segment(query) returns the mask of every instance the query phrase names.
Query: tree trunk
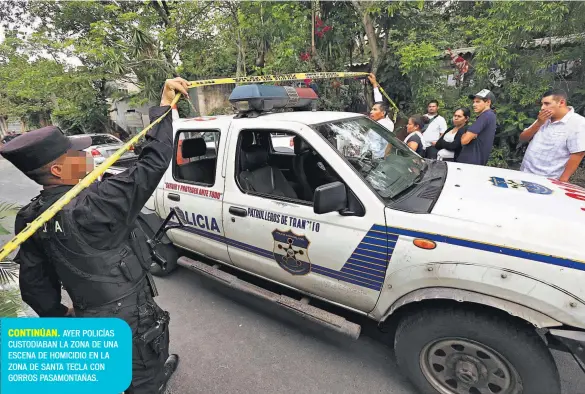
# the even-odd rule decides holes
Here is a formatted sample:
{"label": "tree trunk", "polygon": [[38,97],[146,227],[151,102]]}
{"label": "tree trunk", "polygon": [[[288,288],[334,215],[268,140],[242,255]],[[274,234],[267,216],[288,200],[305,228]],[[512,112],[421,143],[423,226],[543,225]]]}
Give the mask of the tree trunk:
{"label": "tree trunk", "polygon": [[8,130],[7,117],[2,115],[0,115],[0,136],[2,137],[8,134]]}
{"label": "tree trunk", "polygon": [[313,1],[311,4],[312,17],[311,18],[311,33],[312,31],[311,38],[311,52],[312,56],[316,56],[315,32],[315,9]]}
{"label": "tree trunk", "polygon": [[39,117],[39,121],[40,127],[45,127],[51,124],[50,117],[51,116],[47,113],[41,113]]}
{"label": "tree trunk", "polygon": [[239,27],[238,26],[237,39],[237,56],[236,73],[236,77],[238,77],[245,76],[245,61],[244,52],[242,46],[241,31]]}
{"label": "tree trunk", "polygon": [[358,44],[358,49],[361,56],[362,57],[363,57],[365,53],[364,52],[365,42],[364,44],[363,36],[364,35],[360,34],[358,36],[359,43]]}
{"label": "tree trunk", "polygon": [[[263,75],[263,70],[265,66],[265,58],[268,46],[267,41],[263,35],[261,35],[258,48],[258,54],[255,61],[256,67],[260,68],[260,74]],[[260,11],[261,27],[264,31],[264,9],[263,4],[264,3],[260,2]]]}
{"label": "tree trunk", "polygon": [[168,9],[165,4],[165,9],[162,8],[158,2],[159,1],[154,1],[149,4],[157,11],[157,12],[163,21],[163,22],[167,28],[170,23],[169,15],[167,14],[168,10]]}
{"label": "tree trunk", "polygon": [[236,64],[236,77],[244,76],[246,75],[245,58],[245,51],[243,45],[241,27],[239,23],[238,14],[238,4],[227,3],[227,7],[232,17],[233,18],[236,36],[237,57]]}
{"label": "tree trunk", "polygon": [[311,23],[312,25],[311,30],[312,34],[311,39],[311,57],[315,66],[318,68],[318,71],[326,71],[327,69],[326,65],[322,60],[316,48],[315,35],[315,19],[316,15],[315,8],[316,0],[315,3],[311,2],[312,14]]}
{"label": "tree trunk", "polygon": [[352,0],[352,2],[357,11],[359,12],[362,17],[362,21],[366,35],[368,40],[368,44],[370,48],[370,62],[372,66],[371,72],[375,74],[379,66],[382,56],[379,48],[378,39],[375,28],[374,23],[369,13],[366,8],[368,6],[357,0]]}
{"label": "tree trunk", "polygon": [[[165,1],[162,1],[163,8],[156,0],[150,3],[157,12],[161,18],[164,25],[167,29],[171,24],[170,17],[170,12],[167,5]],[[174,77],[179,77],[178,73],[175,70],[171,53],[166,49],[164,49],[164,44],[162,51],[167,63],[169,71]]]}

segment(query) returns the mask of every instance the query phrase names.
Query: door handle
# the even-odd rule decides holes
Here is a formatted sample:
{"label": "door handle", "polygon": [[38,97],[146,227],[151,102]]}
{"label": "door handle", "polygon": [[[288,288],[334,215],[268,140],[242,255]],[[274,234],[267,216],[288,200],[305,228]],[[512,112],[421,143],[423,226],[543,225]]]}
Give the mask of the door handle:
{"label": "door handle", "polygon": [[180,201],[180,195],[172,193],[169,193],[167,196],[168,199],[175,201]]}
{"label": "door handle", "polygon": [[236,216],[245,217],[247,216],[247,210],[245,209],[231,206],[229,209],[229,213]]}

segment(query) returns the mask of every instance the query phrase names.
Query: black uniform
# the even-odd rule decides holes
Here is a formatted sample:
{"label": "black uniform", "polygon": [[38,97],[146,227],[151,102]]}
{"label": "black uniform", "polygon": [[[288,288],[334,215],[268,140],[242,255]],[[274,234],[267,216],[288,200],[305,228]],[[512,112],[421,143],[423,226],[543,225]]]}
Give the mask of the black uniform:
{"label": "black uniform", "polygon": [[[86,188],[43,227],[22,244],[16,259],[20,266],[20,287],[23,299],[42,317],[57,317],[66,315],[67,307],[61,304],[61,283],[71,297],[77,317],[116,317],[125,320],[131,327],[133,334],[133,376],[131,386],[125,393],[157,393],[165,380],[165,362],[169,354],[168,313],[162,310],[153,300],[156,290],[149,272],[150,257],[141,232],[137,230],[135,221],[142,208],[155,189],[168,167],[172,156],[172,119],[169,113],[158,125],[148,132],[146,144],[136,164],[125,171]],[[45,189],[17,214],[14,232],[18,233],[69,190],[73,186],[60,186]],[[18,155],[27,142],[20,141],[20,147],[5,146],[1,153],[24,172],[30,170]],[[162,115],[170,107],[153,107],[150,111],[151,121]],[[56,131],[44,131],[51,138],[65,138],[52,134]]]}

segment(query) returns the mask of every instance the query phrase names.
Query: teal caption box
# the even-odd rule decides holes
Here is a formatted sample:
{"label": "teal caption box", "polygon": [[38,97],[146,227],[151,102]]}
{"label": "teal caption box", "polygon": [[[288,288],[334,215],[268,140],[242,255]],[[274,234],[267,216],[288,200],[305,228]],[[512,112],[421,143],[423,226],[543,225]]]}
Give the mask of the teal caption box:
{"label": "teal caption box", "polygon": [[55,393],[64,394],[115,394],[123,392],[130,385],[132,374],[132,331],[125,321],[115,318],[1,318],[0,322],[1,326],[1,394]]}

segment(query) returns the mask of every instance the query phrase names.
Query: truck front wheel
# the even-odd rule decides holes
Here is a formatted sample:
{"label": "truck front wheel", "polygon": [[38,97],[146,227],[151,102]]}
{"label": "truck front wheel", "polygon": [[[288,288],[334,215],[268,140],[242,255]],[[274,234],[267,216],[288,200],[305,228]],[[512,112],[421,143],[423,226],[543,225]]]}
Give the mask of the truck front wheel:
{"label": "truck front wheel", "polygon": [[395,337],[395,350],[397,361],[400,367],[422,394],[561,394],[559,375],[552,355],[534,329],[495,313],[489,314],[483,311],[443,308],[421,310],[407,316],[399,323]]}

